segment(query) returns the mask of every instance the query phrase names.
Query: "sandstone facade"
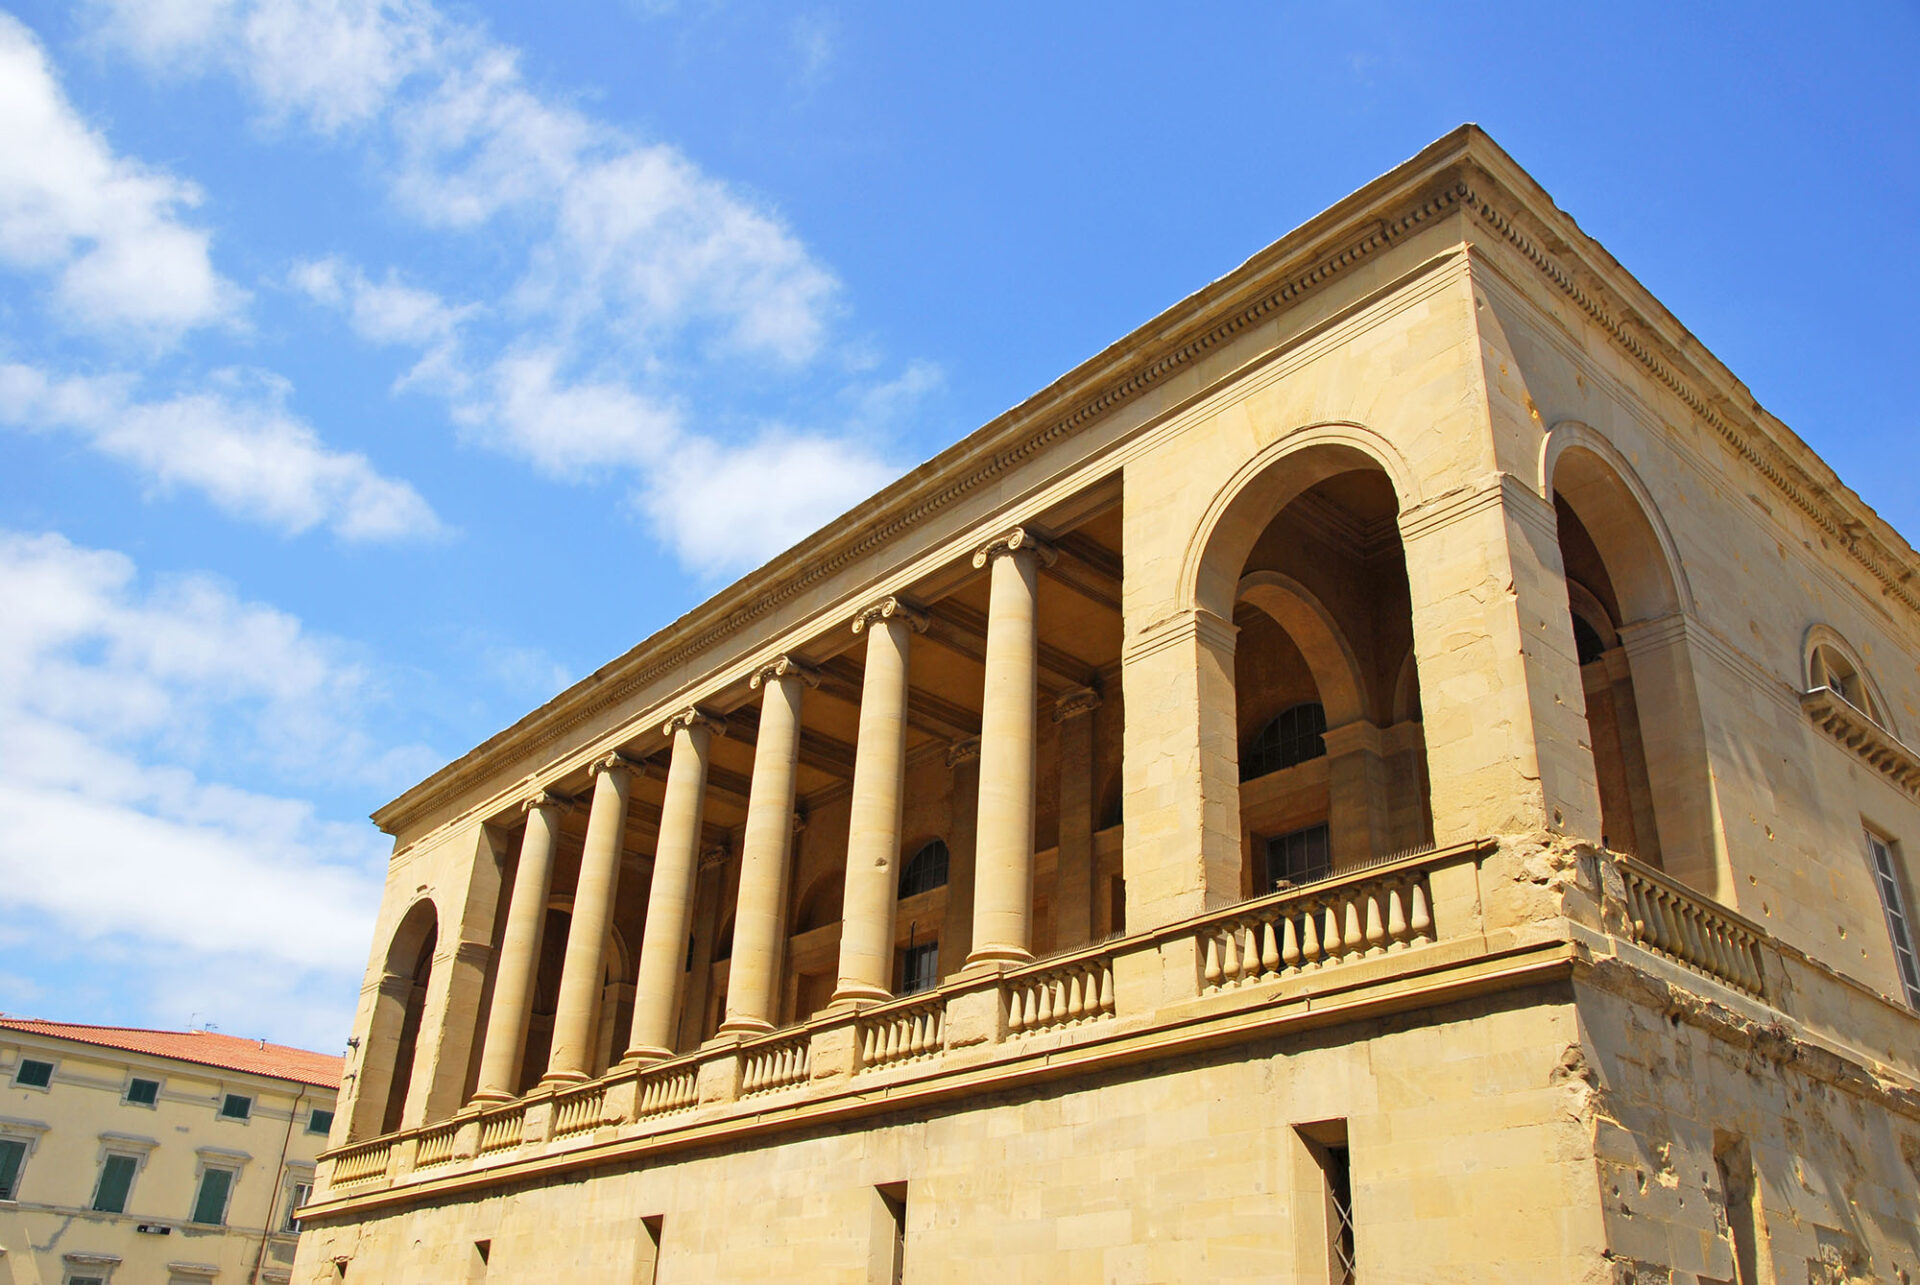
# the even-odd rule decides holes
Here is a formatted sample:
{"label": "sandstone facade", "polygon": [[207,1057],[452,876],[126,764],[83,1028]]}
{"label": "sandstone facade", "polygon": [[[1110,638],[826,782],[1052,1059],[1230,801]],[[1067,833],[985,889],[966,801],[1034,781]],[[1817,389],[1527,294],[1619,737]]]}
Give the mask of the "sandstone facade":
{"label": "sandstone facade", "polygon": [[381,810],[396,845],[343,1099],[295,1280],[1092,1280],[1827,1282],[1910,1279],[1920,1267],[1920,986],[1908,921],[1920,811],[1920,559],[1483,134],[1466,127],[1323,214]]}

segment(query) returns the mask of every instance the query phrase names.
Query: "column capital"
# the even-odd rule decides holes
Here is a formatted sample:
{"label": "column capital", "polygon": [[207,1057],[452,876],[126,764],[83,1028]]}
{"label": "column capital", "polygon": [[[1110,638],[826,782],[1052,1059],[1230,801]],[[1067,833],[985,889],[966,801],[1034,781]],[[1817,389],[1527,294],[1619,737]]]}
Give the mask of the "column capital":
{"label": "column capital", "polygon": [[955,741],[949,745],[945,756],[946,766],[953,768],[967,762],[977,762],[980,755],[981,741],[979,736],[972,736]]}
{"label": "column capital", "polygon": [[613,751],[595,759],[589,766],[589,777],[597,777],[604,772],[619,770],[635,773],[644,773],[648,766],[645,760],[633,758],[618,751]]}
{"label": "column capital", "polygon": [[904,619],[915,632],[925,632],[930,624],[930,617],[926,611],[908,600],[897,596],[889,596],[860,609],[854,616],[851,626],[855,634],[862,633],[870,622],[890,620],[897,616]]}
{"label": "column capital", "polygon": [[978,548],[972,555],[972,564],[976,569],[985,567],[991,559],[997,556],[1030,550],[1043,565],[1050,566],[1057,560],[1058,552],[1053,543],[1029,527],[1016,526],[997,535]]}
{"label": "column capital", "polygon": [[822,680],[819,671],[815,666],[787,654],[782,654],[758,669],[749,680],[750,689],[757,690],[770,681],[791,677],[800,680],[809,688],[817,688]]}
{"label": "column capital", "polygon": [[568,813],[579,809],[579,801],[573,797],[545,789],[541,789],[520,802],[520,811],[525,814],[541,808],[553,808],[563,813]]}
{"label": "column capital", "polygon": [[704,727],[713,734],[725,736],[727,727],[726,720],[695,707],[691,706],[670,716],[662,726],[662,733],[670,737],[678,730]]}
{"label": "column capital", "polygon": [[698,860],[698,870],[704,872],[724,866],[732,854],[731,842],[721,842],[705,849],[700,854]]}
{"label": "column capital", "polygon": [[1090,687],[1084,687],[1063,692],[1055,701],[1051,716],[1053,722],[1057,724],[1093,713],[1104,703],[1100,692]]}

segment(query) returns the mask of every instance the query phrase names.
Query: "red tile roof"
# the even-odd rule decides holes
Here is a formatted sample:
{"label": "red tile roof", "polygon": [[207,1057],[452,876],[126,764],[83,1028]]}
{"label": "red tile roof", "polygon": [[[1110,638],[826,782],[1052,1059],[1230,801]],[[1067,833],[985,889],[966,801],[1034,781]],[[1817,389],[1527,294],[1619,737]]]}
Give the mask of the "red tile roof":
{"label": "red tile roof", "polygon": [[269,1077],[337,1090],[345,1067],[343,1058],[256,1040],[205,1031],[181,1032],[65,1023],[0,1015],[0,1030],[13,1030],[110,1048],[181,1060],[201,1065]]}

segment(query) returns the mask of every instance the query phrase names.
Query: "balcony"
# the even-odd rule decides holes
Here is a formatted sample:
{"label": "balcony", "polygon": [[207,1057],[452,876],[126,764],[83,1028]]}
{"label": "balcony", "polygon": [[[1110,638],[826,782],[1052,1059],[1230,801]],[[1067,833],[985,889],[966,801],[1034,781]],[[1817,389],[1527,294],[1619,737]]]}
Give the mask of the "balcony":
{"label": "balcony", "polygon": [[1100,1067],[1165,1057],[1579,976],[1617,977],[1623,963],[1675,994],[1686,992],[1699,1019],[1741,1022],[1916,1076],[1913,1014],[1771,937],[1761,928],[1629,857],[1585,849],[1512,851],[1486,840],[1387,859],[1317,882],[1005,971],[956,975],[932,990],[855,1011],[829,1012],[762,1037],[714,1039],[695,1051],[642,1068],[620,1068],[586,1084],[542,1088],[511,1104],[468,1108],[451,1119],[326,1152],[319,1211],[447,1192],[883,1112],[936,1107],[949,1098],[1015,1088]]}

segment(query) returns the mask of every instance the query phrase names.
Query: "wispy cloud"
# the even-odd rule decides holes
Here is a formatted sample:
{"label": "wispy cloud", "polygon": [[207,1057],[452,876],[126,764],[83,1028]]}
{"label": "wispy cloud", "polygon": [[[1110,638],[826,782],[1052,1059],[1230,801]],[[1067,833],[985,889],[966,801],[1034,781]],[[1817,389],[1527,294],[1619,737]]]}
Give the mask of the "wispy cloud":
{"label": "wispy cloud", "polygon": [[434,760],[423,746],[384,750],[359,719],[378,693],[363,668],[344,657],[342,645],[307,632],[298,620],[203,577],[144,580],[131,560],[117,552],[79,547],[59,536],[0,531],[0,595],[11,607],[0,618],[0,886],[0,931],[21,943],[14,959],[56,959],[75,941],[96,943],[122,957],[129,985],[207,991],[207,978],[278,972],[273,987],[233,991],[220,1007],[266,1030],[286,1029],[269,1001],[310,1003],[315,1016],[287,1035],[318,1040],[321,1028],[345,1031],[363,943],[379,898],[384,846],[368,827],[325,822],[309,803],[207,780],[208,762],[229,773],[250,762],[302,786],[342,778],[387,787]]}
{"label": "wispy cloud", "polygon": [[285,382],[258,372],[225,372],[214,386],[158,400],[139,400],[133,376],[54,376],[34,366],[0,363],[0,423],[32,431],[64,431],[78,435],[99,453],[125,464],[161,492],[183,488],[199,492],[223,511],[294,535],[324,524],[343,540],[359,542],[432,538],[445,530],[424,498],[408,483],[382,475],[362,454],[328,449],[310,426],[287,411]]}
{"label": "wispy cloud", "polygon": [[[423,228],[516,255],[511,283],[486,298],[455,303],[405,273],[370,271],[337,256],[298,265],[293,284],[341,313],[361,338],[413,351],[396,388],[440,394],[464,440],[529,461],[549,477],[575,481],[628,480],[637,510],[685,565],[707,575],[738,568],[785,547],[900,470],[886,449],[887,433],[936,382],[921,365],[894,379],[852,374],[844,422],[817,429],[713,413],[732,384],[813,377],[855,363],[833,345],[842,287],[773,208],[705,171],[672,145],[637,137],[528,82],[516,50],[426,4],[341,0],[235,0],[160,21],[135,0],[102,0],[93,10],[104,36],[156,67],[221,66],[248,87],[268,120],[303,120],[322,137],[354,139],[384,177],[392,203]],[[832,30],[821,22],[799,22],[792,33],[805,75],[818,75],[832,57]],[[324,55],[291,70],[285,53],[302,41],[316,50],[367,49],[367,63]],[[705,508],[722,499],[732,518],[710,517]],[[302,32],[294,46],[262,32]]]}
{"label": "wispy cloud", "polygon": [[236,318],[245,294],[214,270],[209,255],[209,234],[183,221],[180,214],[200,202],[198,188],[167,173],[114,153],[104,138],[81,118],[60,89],[38,40],[16,20],[0,12],[0,263],[51,277],[55,318],[70,329],[135,334],[165,342],[189,329]]}

